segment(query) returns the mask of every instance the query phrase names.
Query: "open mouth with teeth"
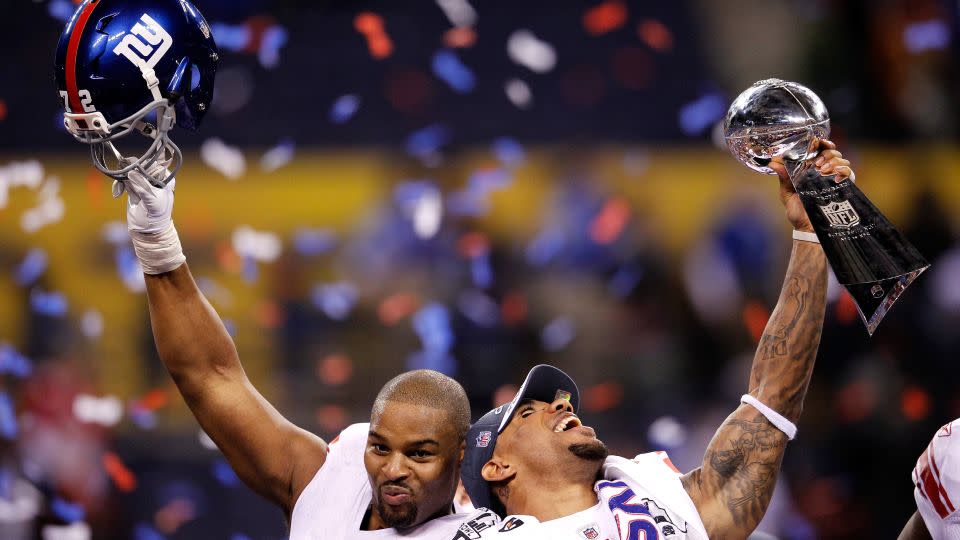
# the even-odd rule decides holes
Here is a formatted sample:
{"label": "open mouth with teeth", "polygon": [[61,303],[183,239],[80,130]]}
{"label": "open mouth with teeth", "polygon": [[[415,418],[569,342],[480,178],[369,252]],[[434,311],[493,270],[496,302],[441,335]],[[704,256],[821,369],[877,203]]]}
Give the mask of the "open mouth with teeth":
{"label": "open mouth with teeth", "polygon": [[554,427],[554,432],[558,432],[556,433],[567,431],[577,427],[582,426],[582,422],[574,415],[568,415],[560,420]]}

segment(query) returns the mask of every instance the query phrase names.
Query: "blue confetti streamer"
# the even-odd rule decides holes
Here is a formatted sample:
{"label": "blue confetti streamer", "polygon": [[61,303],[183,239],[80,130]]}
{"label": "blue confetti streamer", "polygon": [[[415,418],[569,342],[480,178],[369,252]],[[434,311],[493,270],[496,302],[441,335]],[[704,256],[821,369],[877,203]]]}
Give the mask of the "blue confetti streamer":
{"label": "blue confetti streamer", "polygon": [[11,374],[18,378],[23,379],[32,374],[33,370],[33,366],[31,360],[17,351],[11,345],[4,343],[0,343],[0,374]]}
{"label": "blue confetti streamer", "polygon": [[330,318],[336,320],[344,320],[350,313],[356,303],[358,294],[354,286],[345,282],[331,284],[321,285],[314,288],[313,292],[311,297],[314,305]]}
{"label": "blue confetti streamer", "polygon": [[683,106],[679,114],[679,121],[681,129],[685,134],[692,136],[700,134],[723,116],[726,111],[726,101],[719,93],[711,93],[702,96],[696,100]]}
{"label": "blue confetti streamer", "polygon": [[17,420],[12,402],[9,396],[6,392],[0,392],[0,436],[8,440],[14,440],[18,434],[18,425]]}
{"label": "blue confetti streamer", "polygon": [[24,259],[18,267],[15,274],[15,279],[18,284],[22,286],[27,286],[33,284],[43,273],[46,269],[48,264],[48,259],[45,251],[39,248],[35,248],[30,250]]}
{"label": "blue confetti streamer", "polygon": [[212,473],[219,482],[224,485],[232,488],[240,485],[240,479],[226,460],[219,459],[212,463]]}
{"label": "blue confetti streamer", "polygon": [[62,293],[56,292],[50,292],[48,293],[36,288],[31,290],[30,299],[31,306],[34,311],[41,315],[53,317],[61,317],[67,313],[68,305],[66,298]]}
{"label": "blue confetti streamer", "polygon": [[543,329],[541,337],[544,347],[549,351],[557,351],[562,349],[568,345],[574,338],[575,330],[572,322],[567,317],[558,317],[552,321]]}
{"label": "blue confetti streamer", "polygon": [[55,515],[65,522],[72,523],[83,520],[85,516],[85,510],[79,503],[71,503],[58,497],[54,497],[51,502],[51,508]]}
{"label": "blue confetti streamer", "polygon": [[425,158],[438,151],[440,147],[447,143],[450,138],[449,130],[444,126],[440,124],[433,124],[412,133],[406,140],[406,150],[410,155],[420,158]]}
{"label": "blue confetti streamer", "polygon": [[335,100],[329,112],[329,117],[331,122],[337,124],[343,124],[353,117],[360,107],[361,101],[359,97],[353,94],[346,94]]}
{"label": "blue confetti streamer", "polygon": [[489,254],[485,254],[473,258],[470,265],[471,275],[474,285],[482,289],[487,289],[491,287],[493,283],[493,271],[490,262]]}
{"label": "blue confetti streamer", "polygon": [[140,523],[135,526],[133,536],[135,540],[165,540],[165,536],[150,525],[145,523]]}
{"label": "blue confetti streamer", "polygon": [[242,274],[243,278],[246,283],[255,283],[259,276],[259,268],[256,259],[250,256],[244,256],[242,259]]}
{"label": "blue confetti streamer", "polygon": [[439,78],[444,81],[456,92],[461,94],[470,92],[475,88],[476,82],[476,78],[472,71],[462,63],[458,57],[452,51],[446,50],[441,50],[434,54],[432,61],[432,71]]}
{"label": "blue confetti streamer", "polygon": [[492,144],[492,151],[498,160],[506,166],[511,167],[515,167],[522,164],[525,160],[525,152],[523,148],[515,139],[508,137],[502,137],[495,140]]}
{"label": "blue confetti streamer", "polygon": [[218,48],[235,52],[239,52],[246,48],[251,38],[251,31],[246,25],[232,25],[221,23],[213,23],[210,25],[212,33],[215,37]]}
{"label": "blue confetti streamer", "polygon": [[336,238],[333,232],[327,229],[299,229],[294,235],[293,243],[295,251],[304,256],[315,256],[323,254],[331,250],[336,244]]}
{"label": "blue confetti streamer", "polygon": [[454,337],[451,328],[449,314],[446,307],[437,303],[429,303],[414,314],[412,320],[414,329],[420,338],[425,350],[432,352],[448,352],[454,344]]}
{"label": "blue confetti streamer", "polygon": [[[67,0],[51,0],[47,7],[48,7],[48,14],[55,19],[62,22],[68,21],[72,16],[75,9],[74,3]],[[62,118],[60,124],[62,128],[63,126]]]}

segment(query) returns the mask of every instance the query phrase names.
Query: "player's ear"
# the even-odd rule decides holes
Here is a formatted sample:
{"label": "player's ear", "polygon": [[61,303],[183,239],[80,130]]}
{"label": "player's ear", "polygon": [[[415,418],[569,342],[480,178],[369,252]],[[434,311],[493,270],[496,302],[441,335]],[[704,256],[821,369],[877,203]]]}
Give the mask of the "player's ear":
{"label": "player's ear", "polygon": [[495,457],[485,463],[481,470],[481,477],[488,482],[501,482],[511,479],[516,473],[511,467],[499,458]]}
{"label": "player's ear", "polygon": [[466,444],[463,440],[460,444],[458,463],[459,464],[461,464],[464,458]]}

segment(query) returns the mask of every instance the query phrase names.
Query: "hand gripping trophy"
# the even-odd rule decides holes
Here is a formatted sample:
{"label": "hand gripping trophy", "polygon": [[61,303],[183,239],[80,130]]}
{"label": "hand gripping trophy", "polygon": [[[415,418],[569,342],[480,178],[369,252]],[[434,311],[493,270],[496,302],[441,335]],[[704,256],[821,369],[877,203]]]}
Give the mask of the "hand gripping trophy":
{"label": "hand gripping trophy", "polygon": [[829,115],[818,95],[802,85],[777,79],[768,79],[757,82],[738,96],[731,105],[725,119],[725,136],[728,147],[735,158],[752,169],[766,174],[777,174],[768,166],[772,158],[781,158],[804,206],[837,279],[851,293],[870,336],[900,294],[930,265],[924,258],[866,197],[850,178],[837,184],[832,176],[821,176],[812,162],[818,139],[829,136]]}

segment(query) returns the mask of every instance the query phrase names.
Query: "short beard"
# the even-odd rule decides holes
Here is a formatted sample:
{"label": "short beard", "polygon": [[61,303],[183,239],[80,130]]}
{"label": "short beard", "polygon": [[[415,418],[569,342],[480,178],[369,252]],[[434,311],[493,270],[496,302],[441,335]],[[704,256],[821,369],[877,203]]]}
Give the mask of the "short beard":
{"label": "short beard", "polygon": [[382,501],[378,500],[377,505],[377,511],[383,523],[388,527],[399,529],[403,529],[411,527],[415,522],[418,514],[418,510],[415,503],[411,503],[401,506],[402,509],[399,513],[391,509]]}
{"label": "short beard", "polygon": [[602,441],[596,440],[588,443],[579,443],[573,444],[568,447],[569,451],[579,458],[588,461],[603,461],[609,456],[609,450]]}

